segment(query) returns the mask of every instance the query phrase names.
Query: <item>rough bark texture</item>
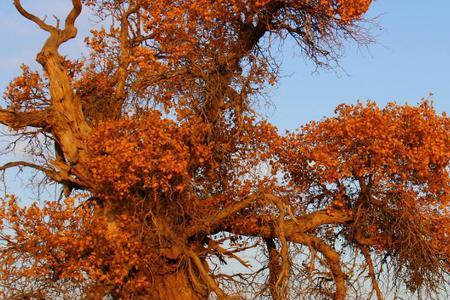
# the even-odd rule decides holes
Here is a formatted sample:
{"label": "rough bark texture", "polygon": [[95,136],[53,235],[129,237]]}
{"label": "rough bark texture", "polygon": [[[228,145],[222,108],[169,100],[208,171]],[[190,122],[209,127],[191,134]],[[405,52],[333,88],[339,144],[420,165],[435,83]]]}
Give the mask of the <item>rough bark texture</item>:
{"label": "rough bark texture", "polygon": [[208,299],[209,295],[208,289],[202,288],[202,286],[194,287],[189,275],[188,276],[187,270],[178,270],[172,274],[168,274],[161,276],[157,276],[152,279],[154,283],[154,289],[149,295],[145,295],[148,299],[163,300],[187,300],[185,299],[194,300],[203,300]]}

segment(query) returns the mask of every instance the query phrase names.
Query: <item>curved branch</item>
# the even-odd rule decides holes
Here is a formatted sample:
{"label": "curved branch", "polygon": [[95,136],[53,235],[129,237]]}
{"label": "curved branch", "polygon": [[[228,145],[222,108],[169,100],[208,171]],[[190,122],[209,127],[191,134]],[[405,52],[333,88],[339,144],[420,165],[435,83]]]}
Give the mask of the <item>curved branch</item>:
{"label": "curved branch", "polygon": [[334,300],[344,300],[346,296],[346,274],[342,271],[340,261],[340,254],[337,252],[330,246],[318,237],[314,236],[304,236],[303,239],[323,255],[326,259],[329,265],[331,271],[333,275],[336,288]]}
{"label": "curved branch", "polygon": [[279,293],[277,287],[278,278],[280,277],[281,265],[280,258],[280,254],[276,247],[275,240],[271,238],[269,239],[264,239],[267,248],[269,263],[268,261],[269,275],[268,282],[270,291],[272,296],[273,300],[283,299]]}
{"label": "curved branch", "polygon": [[60,41],[60,45],[66,41],[75,37],[77,33],[77,30],[74,24],[76,20],[81,13],[82,9],[82,5],[81,0],[72,0],[72,3],[73,7],[69,14],[67,16],[65,22],[65,27],[63,31],[61,32],[62,36]]}
{"label": "curved branch", "polygon": [[82,188],[86,186],[83,183],[72,176],[63,168],[58,169],[54,170],[43,167],[43,166],[24,161],[12,161],[14,162],[9,162],[1,166],[0,167],[0,172],[12,168],[16,167],[20,168],[25,167],[31,168],[44,173],[47,177],[56,182],[62,184],[69,185],[73,187],[77,187]]}
{"label": "curved branch", "polygon": [[334,280],[336,289],[334,297],[334,300],[344,300],[346,296],[346,281],[347,275],[341,270],[340,254],[325,242],[318,237],[300,233],[289,236],[290,237],[286,236],[286,239],[292,242],[300,244],[307,245],[313,248],[322,254],[325,258],[328,263],[331,272]]}
{"label": "curved branch", "polygon": [[185,251],[193,262],[198,270],[198,271],[204,282],[206,282],[210,289],[212,289],[217,296],[218,298],[222,300],[227,299],[227,297],[225,293],[213,279],[211,278],[200,259],[195,252],[189,249],[185,249]]}
{"label": "curved branch", "polygon": [[64,176],[58,172],[56,171],[45,168],[42,166],[28,162],[22,161],[16,161],[12,162],[9,162],[0,167],[0,171],[4,171],[11,168],[18,167],[28,167],[42,172],[47,176],[53,180],[58,182],[62,181]]}
{"label": "curved branch", "polygon": [[286,298],[287,290],[287,281],[289,278],[290,272],[289,249],[288,242],[286,238],[284,229],[286,208],[283,202],[278,198],[276,204],[280,212],[276,228],[278,238],[281,247],[279,252],[281,261],[281,268],[277,280],[275,284],[277,291],[278,296],[281,296],[281,298]]}
{"label": "curved branch", "polygon": [[[327,224],[342,224],[351,221],[353,217],[353,212],[348,210],[338,209],[329,209],[318,211],[304,216],[295,218],[295,220],[284,220],[282,231],[282,238],[293,243],[308,245],[321,253],[326,259],[333,276],[336,288],[334,300],[341,300],[345,299],[346,291],[346,274],[341,270],[340,261],[340,254],[325,242],[318,237],[306,234],[306,232],[310,231],[320,226]],[[266,240],[273,239],[281,239],[279,230],[275,221],[261,225],[257,228],[253,228],[245,226],[233,226],[227,230],[234,234],[262,237]]]}
{"label": "curved branch", "polygon": [[185,236],[188,238],[200,233],[204,232],[208,232],[215,231],[216,227],[221,224],[223,220],[229,217],[243,209],[247,207],[262,196],[259,194],[254,194],[245,198],[241,201],[236,202],[231,205],[224,208],[220,210],[217,214],[213,215],[190,228],[186,232]]}
{"label": "curved branch", "polygon": [[22,5],[20,1],[21,0],[14,0],[14,4],[19,13],[26,18],[30,20],[36,24],[42,29],[50,33],[57,32],[57,28],[46,23],[41,19],[25,10]]}
{"label": "curved branch", "polygon": [[68,15],[65,22],[65,27],[67,28],[73,26],[77,18],[80,14],[82,9],[82,5],[81,0],[72,0],[73,9],[71,11]]}
{"label": "curved branch", "polygon": [[42,29],[48,32],[52,35],[60,35],[59,45],[76,36],[76,29],[74,25],[77,18],[80,14],[82,9],[82,5],[81,0],[72,0],[73,8],[67,16],[65,22],[65,27],[62,31],[55,27],[46,23],[41,19],[27,11],[21,4],[20,0],[14,0],[14,4],[19,13],[26,18],[30,20],[36,24]]}
{"label": "curved branch", "polygon": [[41,128],[46,131],[51,127],[52,123],[52,116],[51,112],[47,110],[42,110],[25,112],[9,111],[11,110],[0,109],[0,123],[11,128],[15,130],[21,129],[27,127],[32,127]]}

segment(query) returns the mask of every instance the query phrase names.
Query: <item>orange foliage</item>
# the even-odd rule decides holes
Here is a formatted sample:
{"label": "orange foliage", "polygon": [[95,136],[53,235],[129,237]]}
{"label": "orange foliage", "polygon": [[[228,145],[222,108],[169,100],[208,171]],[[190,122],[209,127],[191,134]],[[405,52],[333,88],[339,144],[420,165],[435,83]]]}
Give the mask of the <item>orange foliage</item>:
{"label": "orange foliage", "polygon": [[[20,14],[51,35],[36,58],[43,68],[42,75],[23,65],[21,75],[12,81],[5,94],[7,109],[0,109],[0,122],[16,131],[18,141],[30,141],[27,149],[36,162],[13,161],[0,168],[32,167],[63,188],[60,200],[24,206],[12,195],[0,203],[0,297],[20,299],[207,299],[213,293],[221,300],[237,289],[255,297],[345,299],[350,284],[364,284],[366,274],[380,299],[379,276],[395,276],[412,291],[424,287],[432,291],[446,282],[446,272],[450,272],[450,224],[449,201],[450,124],[448,117],[438,115],[428,101],[416,106],[390,104],[382,109],[372,102],[338,106],[335,116],[305,125],[295,132],[280,135],[275,127],[259,116],[255,104],[268,86],[277,83],[278,64],[270,54],[272,42],[292,38],[307,57],[319,66],[334,61],[343,39],[364,37],[360,24],[372,1],[322,0],[301,1],[287,0],[182,0],[178,1],[118,0],[72,0],[73,7],[63,23],[54,26],[26,11],[19,0],[13,1]],[[85,39],[90,51],[84,60],[70,61],[57,52],[61,44],[76,36],[75,22],[84,4],[100,22]],[[250,274],[223,274],[219,265],[234,259],[248,269]],[[248,249],[267,259],[258,271],[244,259]],[[346,253],[356,254],[350,262]]]}
{"label": "orange foliage", "polygon": [[14,79],[10,84],[4,96],[7,101],[9,101],[9,105],[10,109],[23,111],[29,110],[42,109],[48,106],[49,103],[47,91],[48,85],[38,72],[33,71],[26,65],[21,65],[22,75]]}
{"label": "orange foliage", "polygon": [[[375,103],[351,105],[340,105],[336,110],[338,116],[302,126],[298,133],[291,133],[285,139],[284,144],[276,150],[281,159],[281,163],[287,171],[285,178],[292,193],[303,193],[303,207],[317,207],[329,205],[356,209],[358,215],[353,226],[355,240],[373,240],[369,243],[381,251],[393,252],[398,254],[399,265],[409,265],[411,285],[420,285],[431,269],[449,268],[448,259],[450,237],[447,232],[450,225],[449,203],[450,199],[450,180],[448,170],[450,158],[450,120],[445,116],[438,116],[430,103],[425,101],[417,107],[390,104],[381,110]],[[433,253],[440,253],[440,258],[435,258]],[[323,197],[316,198],[323,192]]]}
{"label": "orange foliage", "polygon": [[420,107],[389,105],[381,110],[375,103],[369,102],[366,107],[361,103],[355,106],[341,105],[336,110],[338,116],[319,122],[314,122],[302,127],[300,134],[290,134],[285,141],[290,148],[283,148],[282,157],[295,181],[307,186],[315,182],[322,184],[332,184],[338,180],[348,178],[362,179],[360,185],[368,185],[382,189],[386,192],[390,190],[413,192],[425,203],[447,205],[449,200],[444,197],[448,192],[449,179],[446,169],[450,156],[450,142],[448,132],[450,124],[448,118],[437,116],[429,102],[423,102]]}
{"label": "orange foliage", "polygon": [[[36,297],[53,298],[61,296],[59,290],[66,290],[65,297],[75,299],[82,295],[95,299],[99,299],[107,286],[120,285],[122,293],[131,295],[138,290],[144,290],[149,287],[148,274],[142,274],[137,269],[144,259],[149,266],[159,259],[147,248],[152,245],[139,239],[136,235],[140,226],[126,216],[119,216],[120,236],[110,234],[106,218],[94,212],[100,208],[91,203],[81,204],[84,197],[80,196],[66,198],[63,203],[47,202],[40,209],[36,204],[23,208],[19,207],[17,199],[11,196],[3,200],[0,212],[2,223],[2,240],[7,241],[8,246],[2,249],[0,280],[11,283],[12,290],[20,290],[31,281],[35,283],[36,295],[31,292],[29,296]],[[5,291],[0,291],[0,295],[4,298],[12,297],[11,294],[1,294]],[[47,285],[53,283],[42,291],[39,285]],[[132,280],[129,276],[133,273]]]}

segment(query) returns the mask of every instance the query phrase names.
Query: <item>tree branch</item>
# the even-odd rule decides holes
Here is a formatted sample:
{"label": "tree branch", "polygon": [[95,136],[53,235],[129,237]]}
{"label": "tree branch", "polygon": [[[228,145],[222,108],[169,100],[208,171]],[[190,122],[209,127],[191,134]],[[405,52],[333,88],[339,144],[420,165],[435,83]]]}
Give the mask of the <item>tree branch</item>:
{"label": "tree branch", "polygon": [[303,239],[323,255],[326,259],[329,265],[331,271],[333,275],[336,288],[334,300],[344,300],[346,297],[346,274],[342,271],[340,263],[340,254],[331,247],[321,239],[315,236],[309,236],[303,235],[302,239]]}
{"label": "tree branch", "polygon": [[380,289],[378,282],[376,278],[375,269],[369,251],[367,247],[363,245],[359,247],[366,261],[367,265],[369,268],[369,275],[371,279],[373,288],[375,290],[377,297],[378,300],[383,300],[383,295]]}
{"label": "tree branch", "polygon": [[[68,72],[65,60],[58,52],[59,47],[65,42],[75,37],[77,33],[75,22],[82,9],[82,0],[72,0],[72,8],[65,20],[65,28],[62,30],[46,24],[41,20],[24,9],[19,0],[14,0],[15,6],[23,16],[35,22],[42,28],[51,34],[38,54],[36,59],[43,67],[49,80],[49,90],[51,98],[50,105],[51,109],[52,125],[48,130],[61,148],[62,162],[68,166],[57,165],[55,160],[54,165],[63,175],[62,180],[68,183],[76,183],[77,186],[92,187],[89,170],[86,165],[87,157],[87,147],[86,142],[91,129],[84,116],[80,100],[74,92],[72,79]],[[0,122],[10,127],[17,128],[32,126],[47,128],[47,115],[33,116],[34,112],[30,112],[26,115],[2,111],[0,115]]]}
{"label": "tree branch", "polygon": [[52,125],[52,113],[48,110],[41,110],[25,112],[12,111],[3,109],[0,109],[0,123],[11,128],[15,130],[21,129],[27,127],[32,127],[41,128],[47,131]]}
{"label": "tree branch", "polygon": [[[338,209],[326,209],[318,211],[296,218],[295,221],[291,221],[288,227],[291,232],[307,232],[315,229],[320,226],[328,224],[342,224],[353,220],[354,215],[352,210]],[[291,223],[296,223],[297,227],[296,227]]]}
{"label": "tree branch", "polygon": [[60,43],[61,44],[65,42],[70,39],[74,38],[77,34],[77,30],[74,24],[76,20],[81,13],[82,9],[82,5],[81,0],[72,0],[72,3],[73,7],[69,14],[67,16],[65,22],[65,27],[63,31],[61,32],[62,36]]}
{"label": "tree branch", "polygon": [[11,168],[18,167],[28,167],[42,172],[47,176],[53,180],[59,182],[63,181],[65,176],[62,174],[56,171],[49,169],[46,168],[42,166],[28,162],[22,161],[15,161],[13,162],[9,162],[0,167],[0,171],[4,171]]}
{"label": "tree branch", "polygon": [[65,22],[65,27],[68,28],[72,26],[74,26],[74,24],[77,18],[80,14],[82,9],[82,5],[81,0],[72,0],[73,9],[71,11],[68,15]]}
{"label": "tree branch", "polygon": [[222,209],[216,214],[204,220],[187,230],[185,236],[188,238],[193,236],[199,233],[206,232],[214,231],[217,226],[221,224],[223,220],[231,216],[241,210],[247,207],[261,196],[260,194],[254,194],[245,198],[241,201],[236,202],[229,206]]}
{"label": "tree branch", "polygon": [[335,283],[336,289],[334,297],[334,300],[344,300],[346,296],[346,274],[342,271],[340,263],[340,254],[325,242],[319,238],[315,236],[309,235],[302,233],[298,233],[288,236],[286,234],[286,239],[292,242],[300,244],[307,245],[313,248],[319,252],[324,256],[327,261]]}
{"label": "tree branch", "polygon": [[257,228],[253,228],[246,226],[233,226],[226,230],[236,234],[250,236],[256,236],[264,238],[266,241],[270,239],[281,239],[294,243],[308,245],[324,255],[328,263],[333,276],[336,287],[335,300],[341,300],[345,299],[346,291],[346,276],[341,269],[340,264],[340,255],[331,247],[320,238],[306,234],[306,232],[310,231],[320,226],[328,224],[342,224],[351,221],[353,217],[353,212],[341,209],[329,209],[318,211],[301,217],[297,217],[293,220],[283,220],[282,233],[274,220],[269,223],[264,223]]}
{"label": "tree branch", "polygon": [[211,278],[200,259],[195,252],[189,249],[185,249],[185,251],[188,255],[196,267],[199,273],[203,280],[209,287],[209,288],[213,290],[216,295],[217,295],[218,299],[223,300],[227,299],[227,297],[225,293],[224,292],[215,281]]}
{"label": "tree branch", "polygon": [[[316,211],[304,216],[297,217],[291,220],[285,220],[283,225],[285,234],[287,241],[292,236],[309,232],[323,225],[332,224],[344,224],[353,220],[353,212],[348,210],[338,209],[334,209],[332,210],[328,209],[326,210]],[[269,221],[261,221],[259,226],[250,228],[243,226],[238,226],[239,222],[234,222],[226,227],[222,228],[216,228],[216,231],[228,231],[234,234],[267,238],[277,238],[278,234],[276,228],[276,220],[271,220]],[[206,223],[202,227],[209,228]]]}
{"label": "tree branch", "polygon": [[269,263],[268,261],[269,275],[268,282],[270,291],[273,299],[275,300],[284,299],[279,294],[277,286],[278,279],[280,275],[281,267],[280,254],[276,247],[275,240],[271,238],[269,239],[264,239],[267,248]]}
{"label": "tree branch", "polygon": [[20,1],[21,0],[14,0],[14,4],[19,13],[26,18],[30,20],[36,24],[42,29],[48,32],[52,33],[57,32],[57,28],[54,27],[46,23],[41,19],[25,10],[22,5]]}
{"label": "tree branch", "polygon": [[[211,241],[208,244],[208,248],[212,250],[215,250],[222,255],[224,255],[236,260],[237,261],[246,268],[251,269],[252,266],[251,265],[248,261],[245,261],[234,253],[234,251],[231,251],[224,248],[219,245],[219,243]],[[251,247],[245,247],[245,249],[253,248],[253,246]],[[241,251],[241,249],[238,250]]]}

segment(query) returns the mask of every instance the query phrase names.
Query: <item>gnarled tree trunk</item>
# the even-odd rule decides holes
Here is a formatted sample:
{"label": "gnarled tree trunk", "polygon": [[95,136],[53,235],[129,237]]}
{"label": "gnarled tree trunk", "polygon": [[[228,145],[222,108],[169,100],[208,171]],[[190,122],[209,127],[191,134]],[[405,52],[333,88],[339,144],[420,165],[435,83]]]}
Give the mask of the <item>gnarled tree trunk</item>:
{"label": "gnarled tree trunk", "polygon": [[200,285],[196,286],[191,279],[188,270],[185,268],[180,268],[171,273],[162,275],[158,275],[153,278],[154,288],[146,297],[146,299],[165,300],[203,300],[208,299],[209,293],[208,289]]}

